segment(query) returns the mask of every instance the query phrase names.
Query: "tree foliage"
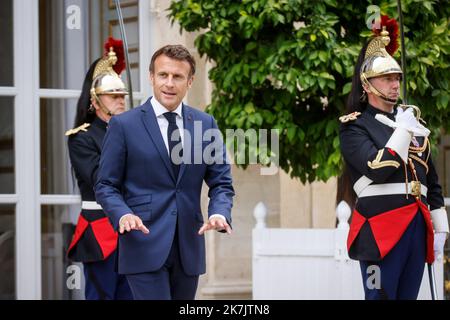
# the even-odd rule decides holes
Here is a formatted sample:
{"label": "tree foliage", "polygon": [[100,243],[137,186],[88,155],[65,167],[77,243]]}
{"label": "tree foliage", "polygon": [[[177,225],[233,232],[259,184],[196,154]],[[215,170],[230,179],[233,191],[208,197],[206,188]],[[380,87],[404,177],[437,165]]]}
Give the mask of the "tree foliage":
{"label": "tree foliage", "polygon": [[[280,150],[279,159],[281,168],[303,181],[324,180],[339,173],[341,169],[337,118],[344,113],[346,97],[351,88],[351,78],[358,53],[370,33],[366,25],[368,1],[260,0],[225,1],[221,0],[182,0],[172,2],[168,12],[172,22],[178,22],[184,31],[201,31],[194,42],[200,54],[213,61],[214,66],[210,71],[209,76],[215,86],[208,111],[214,115],[220,128],[269,129],[275,128],[280,130]],[[430,127],[450,129],[449,85],[450,47],[449,15],[450,8],[445,1],[402,0],[406,39],[408,102],[419,105]],[[392,0],[379,2],[381,13],[397,18],[397,2]]]}

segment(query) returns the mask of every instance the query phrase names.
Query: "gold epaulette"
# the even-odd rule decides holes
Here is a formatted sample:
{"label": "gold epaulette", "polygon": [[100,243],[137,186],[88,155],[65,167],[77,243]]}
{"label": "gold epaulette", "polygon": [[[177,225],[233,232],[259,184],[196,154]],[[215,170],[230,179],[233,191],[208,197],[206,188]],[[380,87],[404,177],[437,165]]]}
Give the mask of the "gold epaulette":
{"label": "gold epaulette", "polygon": [[76,128],[71,129],[65,132],[65,136],[70,136],[70,135],[78,133],[80,131],[84,131],[86,132],[88,127],[90,126],[90,123],[85,123],[80,126]]}
{"label": "gold epaulette", "polygon": [[339,117],[339,119],[341,122],[342,123],[347,123],[345,122],[353,121],[357,119],[357,117],[361,115],[361,112],[355,111],[355,112]]}

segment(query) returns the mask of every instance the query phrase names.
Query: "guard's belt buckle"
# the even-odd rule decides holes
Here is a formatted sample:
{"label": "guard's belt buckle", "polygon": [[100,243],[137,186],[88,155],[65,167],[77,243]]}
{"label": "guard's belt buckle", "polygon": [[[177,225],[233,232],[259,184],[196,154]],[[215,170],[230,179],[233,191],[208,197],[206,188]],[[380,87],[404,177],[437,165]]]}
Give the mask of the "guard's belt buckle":
{"label": "guard's belt buckle", "polygon": [[418,181],[411,181],[411,194],[416,197],[420,197],[421,195],[421,183]]}

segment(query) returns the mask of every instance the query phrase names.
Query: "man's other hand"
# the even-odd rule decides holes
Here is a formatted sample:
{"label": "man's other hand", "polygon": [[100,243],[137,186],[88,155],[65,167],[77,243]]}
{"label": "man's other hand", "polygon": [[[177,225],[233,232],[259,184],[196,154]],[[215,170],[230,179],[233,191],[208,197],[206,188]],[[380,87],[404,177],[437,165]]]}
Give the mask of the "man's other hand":
{"label": "man's other hand", "polygon": [[148,228],[146,228],[141,219],[137,216],[133,214],[127,214],[123,216],[122,216],[119,223],[119,231],[122,235],[125,231],[129,232],[132,230],[139,230],[146,234],[150,233],[149,232]]}
{"label": "man's other hand", "polygon": [[220,231],[225,230],[227,234],[231,234],[231,228],[227,222],[223,219],[219,217],[212,217],[212,218],[207,221],[209,222],[205,222],[198,232],[199,235],[203,235],[206,231],[211,230],[215,230]]}

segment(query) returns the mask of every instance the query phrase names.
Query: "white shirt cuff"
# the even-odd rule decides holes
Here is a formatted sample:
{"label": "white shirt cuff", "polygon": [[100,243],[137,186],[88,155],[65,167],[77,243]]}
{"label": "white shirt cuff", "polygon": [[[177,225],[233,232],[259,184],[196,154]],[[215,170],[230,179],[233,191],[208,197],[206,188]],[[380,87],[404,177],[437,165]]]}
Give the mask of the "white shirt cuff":
{"label": "white shirt cuff", "polygon": [[227,222],[226,218],[222,215],[220,214],[213,214],[207,219],[211,220],[211,218],[217,217],[223,219],[224,222]]}

